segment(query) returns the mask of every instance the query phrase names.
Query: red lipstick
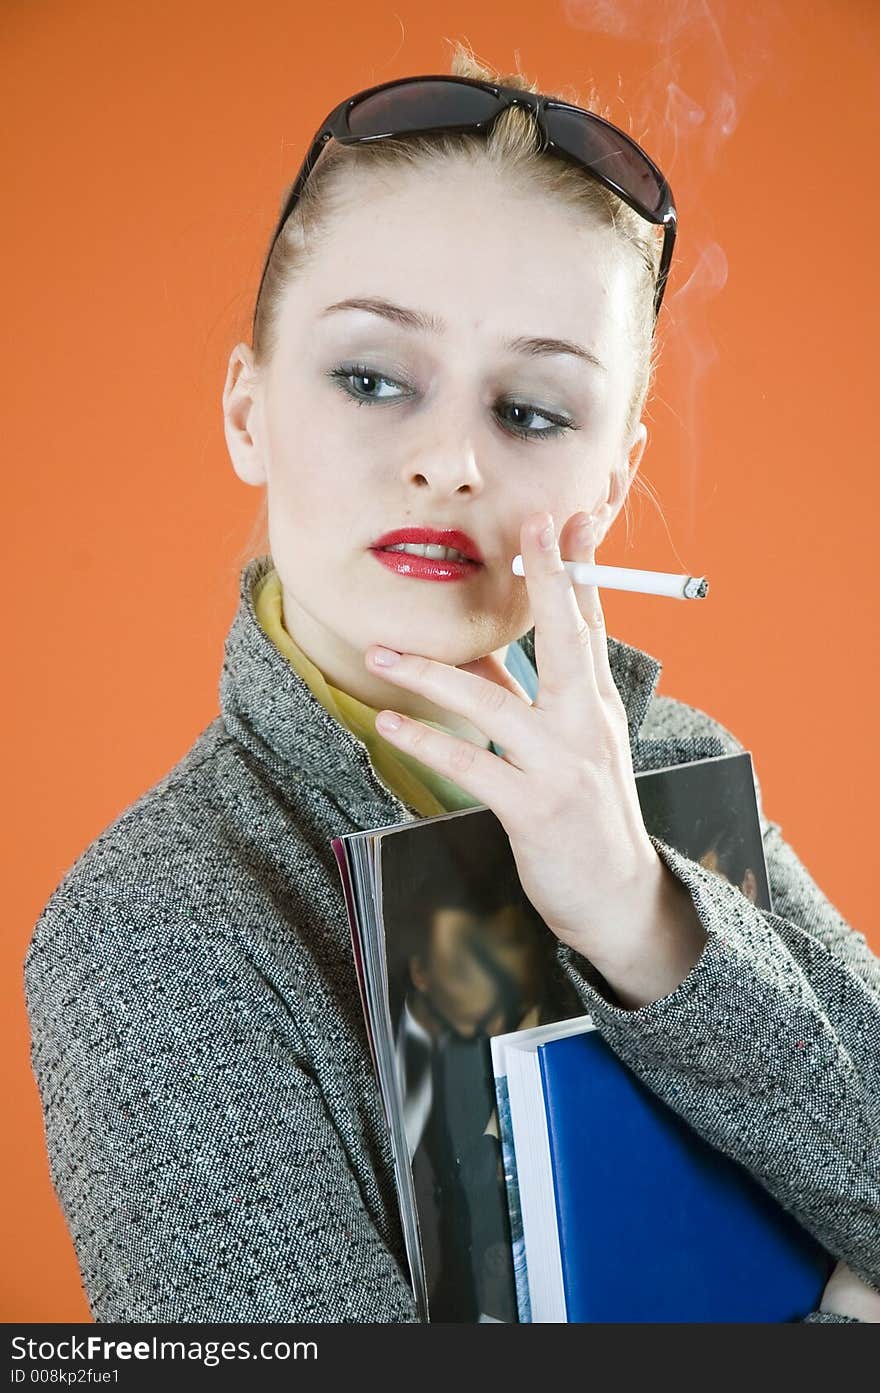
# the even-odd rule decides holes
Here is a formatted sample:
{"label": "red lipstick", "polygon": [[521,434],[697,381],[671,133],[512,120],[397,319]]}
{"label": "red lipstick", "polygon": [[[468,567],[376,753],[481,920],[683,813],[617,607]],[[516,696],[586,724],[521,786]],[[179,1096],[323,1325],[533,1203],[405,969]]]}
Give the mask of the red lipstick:
{"label": "red lipstick", "polygon": [[[409,527],[388,532],[376,539],[370,549],[381,564],[401,575],[429,580],[444,581],[464,580],[476,574],[484,563],[478,545],[465,533],[456,529],[440,529],[421,527]],[[468,560],[436,559],[385,549],[400,543],[441,546],[459,551]]]}

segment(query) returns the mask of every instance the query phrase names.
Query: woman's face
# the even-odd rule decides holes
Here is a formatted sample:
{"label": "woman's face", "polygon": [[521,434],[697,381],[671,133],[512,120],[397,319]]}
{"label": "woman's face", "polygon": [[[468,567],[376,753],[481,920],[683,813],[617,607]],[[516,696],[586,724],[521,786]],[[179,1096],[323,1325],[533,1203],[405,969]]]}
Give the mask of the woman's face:
{"label": "woman's face", "polygon": [[[622,434],[634,374],[625,330],[633,269],[608,230],[594,228],[552,203],[507,188],[482,169],[458,164],[430,172],[408,171],[377,179],[366,171],[350,171],[346,196],[306,274],[285,292],[277,353],[261,375],[254,375],[251,349],[239,343],[231,354],[223,402],[227,441],[236,471],[247,484],[267,486],[270,547],[282,584],[285,627],[331,683],[371,704],[467,726],[365,669],[364,650],[375,642],[458,666],[505,647],[533,625],[525,581],[510,570],[526,517],[549,509],[558,529],[580,508],[599,514],[601,537],[622,504],[645,443],[644,424],[629,441]],[[483,560],[463,581],[441,582],[399,573],[379,561],[371,547],[390,530],[418,527],[462,530],[476,543]],[[408,327],[386,314],[330,307],[352,299],[382,301],[432,317],[433,329]],[[511,341],[528,338],[571,340],[599,362],[559,352],[524,351]]]}

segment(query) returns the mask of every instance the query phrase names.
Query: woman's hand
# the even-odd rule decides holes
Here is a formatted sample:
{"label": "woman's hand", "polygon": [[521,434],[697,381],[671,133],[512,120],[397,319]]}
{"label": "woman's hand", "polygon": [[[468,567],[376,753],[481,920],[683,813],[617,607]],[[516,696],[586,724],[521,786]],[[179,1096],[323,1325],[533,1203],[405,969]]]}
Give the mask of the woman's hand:
{"label": "woman's hand", "polygon": [[862,1321],[875,1323],[880,1322],[880,1293],[870,1288],[840,1260],[833,1271],[826,1285],[819,1308],[821,1312],[854,1317]]}
{"label": "woman's hand", "polygon": [[[376,729],[393,744],[452,781],[494,812],[508,835],[523,890],[553,934],[588,957],[605,973],[604,963],[636,961],[661,904],[687,910],[691,940],[682,971],[693,961],[695,911],[688,895],[658,856],[644,826],[633,773],[626,713],[610,669],[604,618],[597,587],[575,587],[560,558],[594,561],[595,541],[587,514],[570,516],[557,546],[549,513],[527,517],[520,530],[525,579],[534,618],[538,692],[533,704],[501,663],[492,654],[457,668],[416,654],[393,655],[393,666],[382,665],[390,650],[370,647],[364,659],[373,672],[465,718],[506,751],[503,756],[396,713],[396,730],[379,713]],[[666,881],[672,880],[686,903],[670,893]],[[550,523],[549,542],[538,540]]]}

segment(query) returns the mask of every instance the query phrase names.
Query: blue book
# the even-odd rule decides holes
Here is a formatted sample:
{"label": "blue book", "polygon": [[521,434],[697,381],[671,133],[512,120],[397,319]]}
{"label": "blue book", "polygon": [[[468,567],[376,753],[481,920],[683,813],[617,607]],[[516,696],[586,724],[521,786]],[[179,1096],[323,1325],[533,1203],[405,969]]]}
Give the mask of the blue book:
{"label": "blue book", "polygon": [[492,1044],[506,1078],[524,1244],[531,1321],[598,1322],[793,1322],[818,1306],[835,1261],[745,1169],[705,1141],[622,1063],[587,1016],[500,1036]]}

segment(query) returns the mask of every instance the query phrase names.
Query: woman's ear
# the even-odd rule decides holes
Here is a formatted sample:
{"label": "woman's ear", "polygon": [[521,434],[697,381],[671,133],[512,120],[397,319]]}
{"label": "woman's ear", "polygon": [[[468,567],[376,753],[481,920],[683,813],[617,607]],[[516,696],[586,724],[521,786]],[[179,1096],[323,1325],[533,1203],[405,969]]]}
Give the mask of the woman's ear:
{"label": "woman's ear", "polygon": [[623,506],[630,487],[637,473],[648,439],[648,431],[644,421],[640,421],[628,441],[622,449],[618,464],[612,469],[605,501],[599,506],[592,509],[593,515],[598,519],[598,529],[596,535],[596,546],[600,544],[609,531],[618,513]]}
{"label": "woman's ear", "polygon": [[237,476],[248,485],[261,486],[267,483],[265,459],[263,455],[259,417],[260,406],[258,373],[255,369],[252,350],[247,344],[239,343],[231,351],[222,398],[225,435],[228,451]]}
{"label": "woman's ear", "polygon": [[635,477],[648,440],[648,430],[644,421],[640,421],[637,426],[629,442],[626,453],[628,462],[627,467],[627,481],[626,485],[627,491]]}

